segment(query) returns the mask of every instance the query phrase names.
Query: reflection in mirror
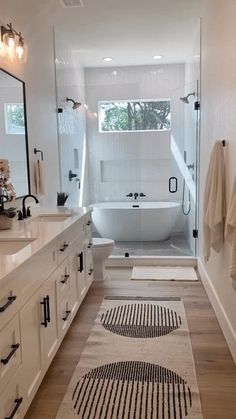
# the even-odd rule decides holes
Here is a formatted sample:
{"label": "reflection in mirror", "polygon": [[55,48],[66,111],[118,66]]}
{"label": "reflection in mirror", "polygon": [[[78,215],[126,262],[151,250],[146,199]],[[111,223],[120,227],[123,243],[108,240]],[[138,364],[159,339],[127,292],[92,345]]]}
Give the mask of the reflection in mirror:
{"label": "reflection in mirror", "polygon": [[28,143],[27,138],[26,112],[25,105],[25,86],[23,82],[3,70],[0,69],[0,159],[8,159],[10,168],[11,182],[14,186],[16,193],[16,197],[24,196],[30,192],[29,181]]}

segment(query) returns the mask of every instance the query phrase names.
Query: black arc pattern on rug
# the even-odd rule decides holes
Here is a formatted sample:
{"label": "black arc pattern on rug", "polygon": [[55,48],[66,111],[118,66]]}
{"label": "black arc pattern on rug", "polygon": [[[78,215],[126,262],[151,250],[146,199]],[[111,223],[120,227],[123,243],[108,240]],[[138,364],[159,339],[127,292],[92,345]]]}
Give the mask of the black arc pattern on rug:
{"label": "black arc pattern on rug", "polygon": [[80,419],[167,419],[182,419],[188,417],[190,413],[192,405],[192,396],[191,391],[186,381],[173,371],[155,364],[136,361],[123,361],[104,365],[94,369],[90,372],[83,376],[77,384],[73,394],[73,407]]}
{"label": "black arc pattern on rug", "polygon": [[138,303],[134,304],[130,303],[130,304],[116,306],[103,313],[101,317],[101,325],[108,331],[122,336],[134,338],[154,338],[164,336],[180,328],[182,322],[180,317],[177,312],[167,307],[159,305],[155,305],[150,303]]}

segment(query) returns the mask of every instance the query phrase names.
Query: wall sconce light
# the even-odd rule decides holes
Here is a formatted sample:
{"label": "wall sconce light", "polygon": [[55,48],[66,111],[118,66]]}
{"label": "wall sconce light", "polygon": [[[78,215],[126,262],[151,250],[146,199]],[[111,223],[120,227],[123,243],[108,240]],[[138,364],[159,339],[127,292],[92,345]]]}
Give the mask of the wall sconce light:
{"label": "wall sconce light", "polygon": [[25,45],[23,37],[21,32],[17,32],[13,27],[11,23],[5,26],[1,26],[0,50],[0,56],[4,57],[8,57],[11,61],[17,60],[18,62],[22,63],[26,62],[27,56],[27,46]]}

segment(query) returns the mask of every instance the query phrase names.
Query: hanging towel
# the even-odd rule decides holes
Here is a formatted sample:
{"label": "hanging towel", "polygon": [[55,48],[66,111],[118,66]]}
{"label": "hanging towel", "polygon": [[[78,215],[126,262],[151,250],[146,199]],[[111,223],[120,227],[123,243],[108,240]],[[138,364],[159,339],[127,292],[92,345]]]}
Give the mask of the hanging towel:
{"label": "hanging towel", "polygon": [[34,175],[35,187],[35,191],[36,195],[46,195],[46,191],[44,177],[44,171],[45,173],[44,167],[44,163],[41,161],[37,160],[34,164]]}
{"label": "hanging towel", "polygon": [[235,281],[236,279],[236,178],[235,178],[230,200],[228,210],[226,221],[225,235],[225,239],[231,244],[231,256],[230,271],[230,275]]}
{"label": "hanging towel", "polygon": [[226,190],[225,179],[224,154],[223,142],[217,141],[212,151],[206,180],[204,202],[204,224],[203,228],[204,234],[204,255],[205,261],[208,261],[210,256],[210,249],[212,248],[219,253],[223,246],[224,240],[224,228],[226,213],[226,203],[225,194]]}

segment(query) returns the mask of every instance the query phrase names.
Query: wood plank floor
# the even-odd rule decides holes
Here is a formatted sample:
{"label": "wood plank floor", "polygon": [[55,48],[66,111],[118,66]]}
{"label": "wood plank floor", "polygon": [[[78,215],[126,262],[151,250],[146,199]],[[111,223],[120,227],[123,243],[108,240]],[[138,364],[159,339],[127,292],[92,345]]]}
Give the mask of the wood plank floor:
{"label": "wood plank floor", "polygon": [[162,296],[179,296],[183,298],[185,308],[190,331],[200,394],[204,419],[236,419],[236,368],[210,303],[200,282],[195,283],[167,282],[152,282],[130,281],[131,269],[109,269],[109,279],[103,283],[94,283],[80,309],[57,354],[28,412],[26,419],[54,419],[85,345],[104,295]]}

